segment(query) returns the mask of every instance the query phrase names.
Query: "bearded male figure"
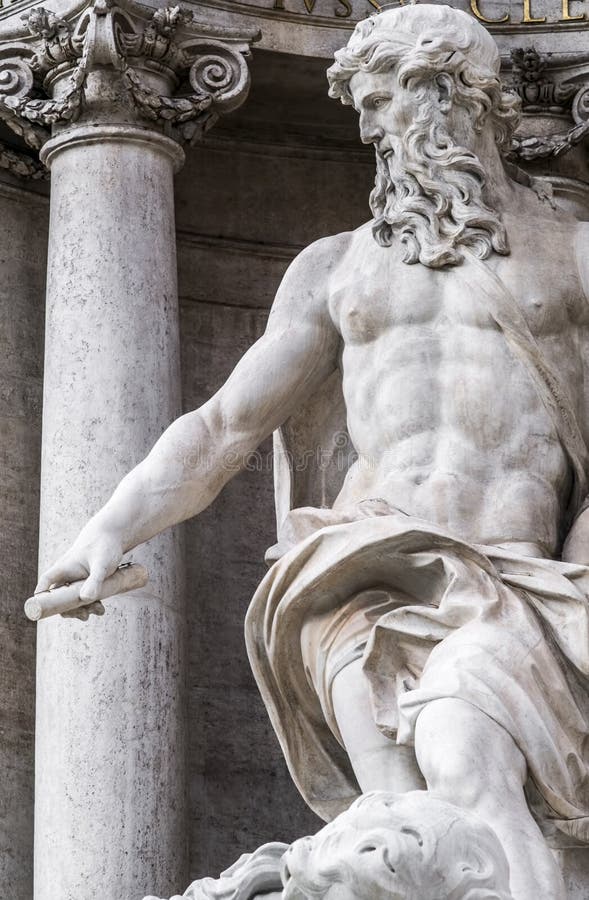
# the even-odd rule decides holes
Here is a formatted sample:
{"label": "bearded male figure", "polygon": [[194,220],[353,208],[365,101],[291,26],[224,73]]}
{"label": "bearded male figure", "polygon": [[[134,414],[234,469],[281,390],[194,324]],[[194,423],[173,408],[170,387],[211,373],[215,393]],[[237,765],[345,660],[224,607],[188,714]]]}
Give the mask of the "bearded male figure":
{"label": "bearded male figure", "polygon": [[329,385],[341,382],[349,435],[357,455],[331,508],[294,508],[282,523],[270,570],[252,601],[246,627],[251,662],[290,769],[306,801],[328,821],[364,792],[423,790],[478,815],[495,831],[507,855],[514,900],[564,899],[565,887],[543,832],[554,843],[589,842],[588,675],[589,512],[584,512],[587,489],[589,294],[588,228],[509,177],[500,158],[518,122],[517,100],[501,89],[497,48],[485,29],[467,14],[442,6],[420,5],[391,10],[360,23],[328,73],[331,95],[356,107],[362,140],[376,148],[377,178],[371,201],[374,220],[354,231],[317,241],[294,261],[281,284],[264,336],[247,352],[221,390],[200,409],[177,420],[82,532],[72,548],[41,579],[39,589],[88,576],[82,595],[89,601],[130,548],[207,507],[234,472],[222,465],[227,453],[242,459]]}

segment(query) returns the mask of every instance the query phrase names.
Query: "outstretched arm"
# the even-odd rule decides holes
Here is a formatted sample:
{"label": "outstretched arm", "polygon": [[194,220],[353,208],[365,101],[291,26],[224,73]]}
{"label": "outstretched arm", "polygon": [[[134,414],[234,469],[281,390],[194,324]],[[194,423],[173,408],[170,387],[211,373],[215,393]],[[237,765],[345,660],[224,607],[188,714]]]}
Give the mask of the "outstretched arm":
{"label": "outstretched arm", "polygon": [[88,577],[82,593],[83,599],[94,599],[104,578],[116,569],[124,553],[170,526],[197,514],[210,504],[228,480],[238,471],[240,463],[320,385],[336,366],[339,337],[329,317],[327,302],[327,281],[333,253],[326,254],[325,240],[307,249],[291,265],[279,289],[265,333],[242,358],[222,388],[199,409],[179,418],[167,429],[146,458],[122,480],[107,504],[89,521],[70,550],[41,577],[37,590],[45,590],[51,585]]}

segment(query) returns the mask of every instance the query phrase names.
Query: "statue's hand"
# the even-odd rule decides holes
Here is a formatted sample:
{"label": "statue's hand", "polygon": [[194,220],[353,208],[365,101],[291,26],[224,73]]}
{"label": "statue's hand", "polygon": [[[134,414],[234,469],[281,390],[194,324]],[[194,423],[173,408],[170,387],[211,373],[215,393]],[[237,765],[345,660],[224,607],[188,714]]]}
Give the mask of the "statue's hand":
{"label": "statue's hand", "polygon": [[80,591],[80,596],[83,601],[95,601],[61,615],[87,620],[90,614],[102,615],[104,611],[103,605],[99,599],[101,586],[106,578],[113,574],[122,561],[123,547],[118,535],[94,528],[90,522],[83,530],[70,549],[42,574],[36,587],[35,594],[51,588],[86,579]]}

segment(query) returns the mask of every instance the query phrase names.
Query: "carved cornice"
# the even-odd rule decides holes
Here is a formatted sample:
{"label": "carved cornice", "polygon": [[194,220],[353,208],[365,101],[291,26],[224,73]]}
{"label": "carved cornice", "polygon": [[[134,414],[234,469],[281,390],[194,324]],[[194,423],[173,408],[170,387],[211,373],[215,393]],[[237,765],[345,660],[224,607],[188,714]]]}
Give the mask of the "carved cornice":
{"label": "carved cornice", "polygon": [[[576,72],[574,81],[562,81],[563,73],[559,72],[561,78],[556,78],[554,65],[557,61],[538,53],[534,47],[516,48],[511,52],[511,78],[509,86],[521,98],[524,115],[532,119],[536,117],[550,117],[569,118],[571,124],[568,129],[549,134],[514,137],[507,159],[526,161],[559,157],[582,143],[589,134],[589,88],[587,84],[588,73],[586,65]],[[566,73],[567,66],[559,68]]]}
{"label": "carved cornice", "polygon": [[115,6],[114,0],[94,0],[70,22],[39,6],[24,17],[30,36],[17,43],[0,45],[0,118],[33,148],[39,150],[54,132],[79,120],[83,124],[108,121],[108,103],[120,114],[121,107],[126,108],[130,123],[149,122],[168,136],[182,142],[194,143],[221,115],[234,109],[244,101],[249,88],[248,58],[251,42],[257,39],[255,31],[242,35],[228,34],[195,22],[192,15],[174,7],[159,8],[148,18],[139,18],[136,5],[126,0]]}

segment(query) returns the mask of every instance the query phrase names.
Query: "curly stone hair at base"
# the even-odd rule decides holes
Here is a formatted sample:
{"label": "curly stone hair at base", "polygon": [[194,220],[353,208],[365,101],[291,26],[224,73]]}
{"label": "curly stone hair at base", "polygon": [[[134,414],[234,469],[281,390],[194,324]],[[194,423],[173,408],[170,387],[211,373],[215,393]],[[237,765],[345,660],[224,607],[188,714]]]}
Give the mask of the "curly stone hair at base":
{"label": "curly stone hair at base", "polygon": [[509,887],[509,867],[499,840],[490,827],[473,815],[432,797],[428,792],[417,791],[402,795],[374,791],[362,796],[346,811],[312,837],[295,842],[283,856],[283,900],[324,900],[326,896],[347,900],[513,900]]}
{"label": "curly stone hair at base", "polygon": [[390,246],[397,235],[406,246],[405,263],[420,263],[435,268],[462,263],[459,246],[469,247],[479,258],[486,258],[493,251],[505,256],[510,251],[507,236],[499,214],[488,206],[484,196],[486,177],[484,168],[472,149],[458,145],[445,118],[438,115],[431,100],[437,77],[443,73],[452,77],[452,105],[467,112],[472,134],[480,134],[484,128],[491,128],[497,147],[507,150],[521,117],[520,97],[503,89],[499,76],[500,62],[497,47],[488,32],[468,14],[447,6],[423,4],[386,11],[359,23],[346,47],[336,52],[334,64],[327,70],[331,96],[351,105],[350,81],[356,73],[382,74],[393,71],[400,86],[415,93],[415,122],[401,138],[394,160],[383,159],[377,151],[377,177],[369,203],[375,219],[373,233],[380,246]]}

